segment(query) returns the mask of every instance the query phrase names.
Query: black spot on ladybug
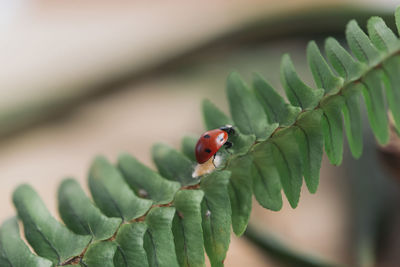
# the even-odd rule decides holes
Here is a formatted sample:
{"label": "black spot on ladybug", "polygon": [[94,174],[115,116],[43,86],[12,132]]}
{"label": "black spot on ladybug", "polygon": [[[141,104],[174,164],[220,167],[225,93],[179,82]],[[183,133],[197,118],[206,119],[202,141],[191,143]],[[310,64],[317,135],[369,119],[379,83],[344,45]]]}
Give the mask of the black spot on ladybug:
{"label": "black spot on ladybug", "polygon": [[207,147],[204,151],[207,153],[211,153],[211,150],[208,148]]}
{"label": "black spot on ladybug", "polygon": [[209,139],[210,137],[211,136],[207,134],[203,136],[205,137],[203,138]]}

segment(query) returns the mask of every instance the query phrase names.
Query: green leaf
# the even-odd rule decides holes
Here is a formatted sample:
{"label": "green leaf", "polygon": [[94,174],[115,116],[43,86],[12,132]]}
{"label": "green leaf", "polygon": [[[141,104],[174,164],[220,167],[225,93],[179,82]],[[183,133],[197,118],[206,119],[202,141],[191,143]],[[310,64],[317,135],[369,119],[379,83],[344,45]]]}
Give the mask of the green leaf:
{"label": "green leaf", "polygon": [[264,110],[267,115],[270,122],[278,123],[282,126],[288,126],[292,124],[295,120],[297,116],[301,111],[301,108],[287,104],[283,98],[283,97],[278,94],[261,76],[257,74],[254,79],[253,83],[253,87],[258,100],[261,104],[263,106]]}
{"label": "green leaf", "polygon": [[343,84],[344,80],[340,77],[335,76],[331,69],[326,61],[322,55],[318,47],[314,41],[310,41],[307,47],[307,59],[313,75],[315,81],[318,88],[324,88],[325,94],[333,94],[337,93]]}
{"label": "green leaf", "polygon": [[368,21],[368,33],[370,38],[372,42],[380,51],[393,53],[400,48],[400,42],[396,36],[391,29],[387,27],[384,21],[379,17],[371,17]]}
{"label": "green leaf", "polygon": [[175,208],[169,207],[153,207],[150,211],[146,217],[145,221],[148,225],[148,229],[145,235],[144,243],[144,247],[147,253],[148,260],[151,267],[155,266],[160,267],[178,267],[179,265],[176,257],[174,243],[174,239],[171,228],[172,228],[172,222],[175,212]]}
{"label": "green leaf", "polygon": [[399,34],[400,32],[400,7],[399,5],[396,9],[395,14],[395,21],[398,32]]}
{"label": "green leaf", "polygon": [[125,222],[139,217],[145,214],[149,209],[152,204],[152,201],[137,197],[124,180],[120,172],[103,157],[98,156],[93,162],[89,172],[89,187],[95,203],[106,216],[113,217],[121,217]]}
{"label": "green leaf", "polygon": [[58,208],[60,215],[67,227],[76,233],[83,235],[92,235],[94,240],[103,240],[112,237],[122,221],[120,218],[109,218],[103,215],[97,207],[93,205],[90,199],[86,195],[78,183],[72,179],[65,179],[61,184],[58,191]]}
{"label": "green leaf", "polygon": [[325,46],[325,50],[328,58],[331,64],[338,74],[342,77],[347,81],[353,81],[359,79],[365,68],[360,62],[354,60],[354,58],[340,45],[336,39],[331,37],[326,39]]}
{"label": "green leaf", "polygon": [[361,82],[364,88],[363,93],[364,98],[367,109],[367,113],[370,124],[373,131],[379,143],[383,145],[389,141],[389,133],[388,120],[386,110],[384,97],[382,87],[382,73],[380,69],[369,71],[368,75],[364,76]]}
{"label": "green leaf", "polygon": [[300,152],[303,166],[303,173],[306,184],[308,189],[310,193],[315,193],[317,190],[319,182],[319,174],[321,166],[321,162],[323,153],[323,135],[322,131],[321,122],[322,110],[315,110],[308,112],[302,113],[296,123],[294,134],[296,138]]}
{"label": "green leaf", "polygon": [[233,125],[233,123],[231,119],[226,115],[215,105],[209,100],[208,99],[204,99],[202,103],[202,108],[205,125],[207,130],[217,129],[218,128],[225,125]]}
{"label": "green leaf", "polygon": [[196,162],[195,153],[195,148],[199,137],[191,136],[184,136],[182,140],[181,147],[182,153],[192,161]]}
{"label": "green leaf", "polygon": [[237,130],[235,130],[235,134],[229,137],[229,141],[231,141],[233,145],[229,150],[233,154],[238,155],[242,155],[246,154],[254,143],[255,143],[256,139],[255,135],[246,135],[242,134]]}
{"label": "green leaf", "polygon": [[83,266],[88,267],[114,267],[114,263],[113,261],[115,253],[117,248],[117,244],[113,241],[101,241],[92,244],[89,246],[82,260],[83,264]]}
{"label": "green leaf", "polygon": [[314,89],[304,84],[297,74],[294,67],[289,55],[285,54],[282,58],[281,65],[281,81],[284,88],[287,96],[289,100],[292,105],[301,107],[303,109],[312,109],[318,104],[324,93],[324,90],[320,89]]}
{"label": "green leaf", "polygon": [[127,266],[134,267],[145,267],[149,266],[147,257],[146,252],[144,248],[144,243],[143,239],[147,229],[147,225],[143,222],[136,222],[138,223],[125,224],[120,228],[116,237],[116,241],[118,245],[116,253],[114,257],[114,261],[115,267],[123,267]]}
{"label": "green leaf", "polygon": [[230,172],[226,171],[222,171],[218,172],[214,172],[209,175],[202,178],[201,184],[201,188],[204,192],[204,196],[202,204],[202,224],[205,249],[209,258],[212,267],[223,266],[223,262],[226,256],[230,241],[231,208],[227,187],[229,182]]}
{"label": "green leaf", "polygon": [[158,170],[162,176],[172,181],[176,181],[180,182],[184,186],[189,185],[193,185],[199,183],[199,179],[193,178],[192,175],[194,166],[192,162],[185,156],[181,153],[165,144],[159,143],[153,146],[152,151],[152,156]]}
{"label": "green leaf", "polygon": [[22,240],[20,236],[18,223],[16,218],[11,218],[4,222],[0,228],[0,266],[5,267],[23,267],[27,266],[34,267],[52,267],[52,262],[38,256],[32,254],[27,245]]}
{"label": "green leaf", "polygon": [[18,213],[19,218],[22,220],[24,226],[25,236],[29,243],[38,255],[46,258],[50,260],[55,264],[60,264],[69,259],[75,256],[80,255],[86,246],[91,240],[90,236],[77,235],[53,218],[35,191],[29,185],[20,185],[15,191],[13,195],[13,201]]}
{"label": "green leaf", "polygon": [[340,165],[342,161],[343,155],[343,130],[342,115],[341,111],[344,103],[342,96],[333,96],[322,102],[321,105],[323,111],[322,120],[322,127],[324,136],[325,150],[330,161],[334,165]]}
{"label": "green leaf", "polygon": [[228,170],[231,171],[231,175],[229,184],[228,189],[230,200],[232,212],[232,226],[234,233],[238,236],[242,235],[245,230],[247,226],[252,208],[252,184],[251,171],[252,159],[250,155],[243,157],[239,157],[232,160],[229,165]]}
{"label": "green leaf", "polygon": [[383,70],[382,76],[386,91],[386,95],[390,109],[394,119],[397,130],[400,131],[400,104],[399,106],[400,100],[400,56],[396,55],[384,61],[382,70]]}
{"label": "green leaf", "polygon": [[118,160],[118,167],[126,181],[133,190],[139,194],[143,194],[148,198],[153,200],[155,204],[166,204],[172,201],[176,192],[180,189],[180,184],[177,182],[167,180],[160,176],[160,175],[141,163],[135,158],[128,154],[121,154]]}
{"label": "green leaf", "polygon": [[252,135],[254,134],[258,140],[263,140],[267,139],[278,126],[277,122],[270,124],[261,104],[257,100],[253,93],[246,86],[237,73],[231,73],[228,78],[227,93],[230,106],[230,112],[235,123],[235,124],[243,134]]}
{"label": "green leaf", "polygon": [[[232,125],[233,123],[228,117],[213,104],[207,99],[203,101],[203,113],[207,130],[215,129],[220,127],[224,125]],[[256,139],[255,135],[248,135],[242,134],[238,128],[234,126],[235,134],[229,137],[234,146],[230,148],[230,152],[234,154],[241,155],[247,152]]]}
{"label": "green leaf", "polygon": [[345,128],[348,141],[353,157],[358,158],[362,155],[363,145],[362,125],[362,121],[360,109],[360,96],[362,88],[361,84],[356,84],[347,88],[343,91],[344,103],[342,110],[345,124]]}
{"label": "green leaf", "polygon": [[255,147],[253,153],[252,152],[253,158],[251,174],[253,181],[252,183],[253,187],[253,191],[256,199],[260,204],[262,206],[266,208],[275,211],[279,211],[282,207],[282,197],[281,193],[282,187],[280,181],[279,175],[275,165],[272,153],[272,143],[266,142]]}
{"label": "green leaf", "polygon": [[376,66],[381,59],[381,55],[378,51],[373,45],[368,37],[359,26],[355,20],[351,20],[347,25],[346,30],[346,38],[349,45],[352,51],[358,60],[365,63],[370,66]]}
{"label": "green leaf", "polygon": [[272,151],[275,164],[279,174],[282,187],[289,202],[292,208],[295,208],[298,204],[301,189],[302,181],[302,167],[300,153],[298,146],[297,141],[293,133],[294,129],[292,128],[288,128],[277,132],[268,142],[271,142],[272,146]]}
{"label": "green leaf", "polygon": [[174,236],[176,254],[179,262],[179,266],[192,267],[198,267],[205,266],[205,261],[203,245],[204,244],[202,227],[201,222],[202,219],[201,214],[201,204],[204,194],[202,190],[181,190],[175,195],[174,205],[176,209],[176,213],[173,222],[173,226],[172,228]]}

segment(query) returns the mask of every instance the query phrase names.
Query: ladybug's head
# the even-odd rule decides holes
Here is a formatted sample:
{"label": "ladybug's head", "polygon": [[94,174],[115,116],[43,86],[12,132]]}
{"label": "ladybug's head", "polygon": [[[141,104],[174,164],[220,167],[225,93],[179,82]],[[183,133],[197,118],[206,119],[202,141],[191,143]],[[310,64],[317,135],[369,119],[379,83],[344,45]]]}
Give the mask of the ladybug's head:
{"label": "ladybug's head", "polygon": [[230,136],[234,134],[235,132],[235,131],[232,125],[226,125],[219,128],[219,129],[224,131],[228,133],[228,136]]}

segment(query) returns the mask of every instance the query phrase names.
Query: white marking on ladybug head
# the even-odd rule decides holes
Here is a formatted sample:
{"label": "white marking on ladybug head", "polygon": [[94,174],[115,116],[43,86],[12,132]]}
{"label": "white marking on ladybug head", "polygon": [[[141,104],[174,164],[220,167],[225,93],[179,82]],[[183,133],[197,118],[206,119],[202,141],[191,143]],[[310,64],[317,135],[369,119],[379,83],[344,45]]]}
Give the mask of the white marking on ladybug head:
{"label": "white marking on ladybug head", "polygon": [[205,215],[207,218],[211,216],[211,211],[209,210],[207,210],[205,214]]}
{"label": "white marking on ladybug head", "polygon": [[222,133],[220,134],[219,134],[217,138],[220,143],[222,144],[224,141],[224,134]]}

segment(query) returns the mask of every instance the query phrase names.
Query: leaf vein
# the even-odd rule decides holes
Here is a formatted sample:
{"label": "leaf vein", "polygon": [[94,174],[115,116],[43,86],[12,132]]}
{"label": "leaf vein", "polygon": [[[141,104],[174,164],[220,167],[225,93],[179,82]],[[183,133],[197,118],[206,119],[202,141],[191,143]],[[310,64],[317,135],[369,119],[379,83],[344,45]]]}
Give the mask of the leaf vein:
{"label": "leaf vein", "polygon": [[331,144],[330,146],[334,154],[336,154],[335,151],[335,147],[333,143],[333,137],[330,121],[326,114],[324,110],[323,111],[323,116],[324,116],[326,120],[328,125],[329,133],[330,144]]}
{"label": "leaf vein", "polygon": [[351,36],[355,42],[356,45],[362,53],[367,61],[368,64],[370,64],[370,60],[367,53],[364,50],[358,40],[355,36]]}
{"label": "leaf vein", "polygon": [[[272,141],[271,143],[275,145],[281,155],[284,162],[288,171],[289,177],[290,177],[290,181],[292,181],[293,175],[292,171],[290,167],[290,165],[286,157],[281,148],[276,142]],[[293,191],[292,193],[294,193]]]}
{"label": "leaf vein", "polygon": [[301,108],[304,109],[303,104],[300,99],[296,92],[291,85],[291,84],[288,80],[286,74],[285,76],[286,84],[287,84],[291,92],[292,92]]}

